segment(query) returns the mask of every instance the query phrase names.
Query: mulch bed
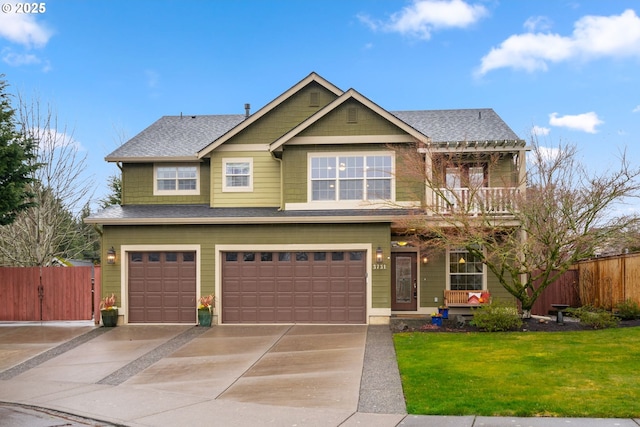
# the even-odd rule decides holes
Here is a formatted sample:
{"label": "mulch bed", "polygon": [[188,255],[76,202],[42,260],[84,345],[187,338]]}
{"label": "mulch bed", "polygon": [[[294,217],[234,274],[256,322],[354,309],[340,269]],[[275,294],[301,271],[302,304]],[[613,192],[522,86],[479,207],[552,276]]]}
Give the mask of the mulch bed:
{"label": "mulch bed", "polygon": [[[469,320],[466,321],[464,326],[457,325],[455,319],[443,319],[443,326],[439,327],[431,324],[430,318],[424,319],[398,319],[391,323],[391,328],[393,332],[406,332],[410,331],[423,332],[483,332],[480,329],[470,324]],[[523,326],[516,331],[549,332],[570,331],[593,330],[593,327],[585,325],[576,320],[565,317],[565,321],[563,325],[558,324],[555,320],[548,320],[535,318],[527,319],[523,319]],[[635,327],[640,326],[640,318],[633,320],[620,320],[617,327]]]}

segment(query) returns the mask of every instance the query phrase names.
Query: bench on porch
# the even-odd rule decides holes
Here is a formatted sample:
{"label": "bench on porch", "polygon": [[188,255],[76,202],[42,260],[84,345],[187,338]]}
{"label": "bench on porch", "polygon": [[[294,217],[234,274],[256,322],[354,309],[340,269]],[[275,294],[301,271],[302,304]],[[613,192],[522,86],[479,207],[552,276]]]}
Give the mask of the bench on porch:
{"label": "bench on porch", "polygon": [[490,303],[490,293],[487,291],[461,290],[444,290],[444,295],[445,305],[449,307],[474,307]]}

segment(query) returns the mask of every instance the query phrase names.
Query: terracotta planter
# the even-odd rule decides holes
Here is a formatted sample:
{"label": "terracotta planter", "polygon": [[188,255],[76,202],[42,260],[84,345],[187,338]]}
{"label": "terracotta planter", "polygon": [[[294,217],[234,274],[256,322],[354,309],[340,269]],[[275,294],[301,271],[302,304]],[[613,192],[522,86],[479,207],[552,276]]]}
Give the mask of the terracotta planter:
{"label": "terracotta planter", "polygon": [[118,309],[111,309],[109,310],[101,310],[101,315],[104,328],[105,327],[114,327],[117,325],[118,315]]}
{"label": "terracotta planter", "polygon": [[206,327],[210,327],[212,322],[212,314],[210,310],[208,309],[198,309],[198,321],[200,326]]}

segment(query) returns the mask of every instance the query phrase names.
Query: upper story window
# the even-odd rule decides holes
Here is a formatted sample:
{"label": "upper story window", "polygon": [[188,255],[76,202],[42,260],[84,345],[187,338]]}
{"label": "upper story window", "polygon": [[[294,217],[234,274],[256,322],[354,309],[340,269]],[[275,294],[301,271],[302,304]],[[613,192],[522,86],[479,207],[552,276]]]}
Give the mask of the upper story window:
{"label": "upper story window", "polygon": [[250,158],[227,158],[222,160],[223,164],[223,191],[228,192],[234,192],[253,191],[253,160]]}
{"label": "upper story window", "polygon": [[315,201],[337,201],[388,200],[392,199],[393,158],[391,154],[376,153],[378,154],[350,155],[314,155],[310,157],[310,200]]}
{"label": "upper story window", "polygon": [[154,184],[154,195],[195,195],[199,194],[199,165],[162,165],[156,165],[154,168],[155,183]]}

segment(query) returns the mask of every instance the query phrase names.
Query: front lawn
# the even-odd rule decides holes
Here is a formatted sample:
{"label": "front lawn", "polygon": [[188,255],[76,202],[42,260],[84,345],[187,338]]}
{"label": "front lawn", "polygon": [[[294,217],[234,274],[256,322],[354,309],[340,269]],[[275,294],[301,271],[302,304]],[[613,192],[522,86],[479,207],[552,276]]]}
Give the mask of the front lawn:
{"label": "front lawn", "polygon": [[408,413],[413,414],[507,416],[598,417],[640,417],[640,327],[588,331],[547,333],[541,332],[476,333],[434,333],[416,332],[395,334],[394,339]]}

